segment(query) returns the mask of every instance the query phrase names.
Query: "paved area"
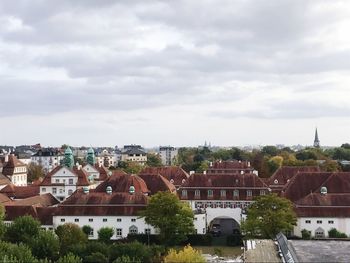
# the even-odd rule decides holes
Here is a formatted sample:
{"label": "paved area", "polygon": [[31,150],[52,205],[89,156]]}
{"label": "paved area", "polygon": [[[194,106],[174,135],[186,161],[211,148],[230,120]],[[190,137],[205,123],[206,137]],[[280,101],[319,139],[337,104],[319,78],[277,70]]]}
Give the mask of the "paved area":
{"label": "paved area", "polygon": [[288,240],[293,246],[298,258],[299,262],[350,262],[350,241],[325,241],[303,240]]}
{"label": "paved area", "polygon": [[282,262],[280,258],[277,253],[276,245],[275,245],[274,241],[270,240],[254,240],[256,245],[254,249],[251,249],[247,251],[246,252],[245,258],[246,258],[245,262]]}

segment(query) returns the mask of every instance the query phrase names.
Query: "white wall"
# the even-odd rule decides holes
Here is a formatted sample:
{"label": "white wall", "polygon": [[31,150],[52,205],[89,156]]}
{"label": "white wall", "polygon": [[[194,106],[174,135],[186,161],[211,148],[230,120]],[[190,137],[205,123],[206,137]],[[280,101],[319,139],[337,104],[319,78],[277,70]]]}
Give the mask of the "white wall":
{"label": "white wall", "polygon": [[[324,230],[325,236],[328,237],[328,231],[333,228],[336,228],[337,230],[346,234],[349,236],[350,234],[350,218],[346,218],[326,217],[322,217],[318,218],[314,217],[302,217],[297,219],[297,226],[294,227],[294,235],[300,236],[301,238],[301,231],[304,229],[311,231],[311,235],[315,237],[315,230],[319,228],[320,227]],[[317,221],[322,221],[322,223],[317,223]],[[310,221],[310,223],[306,223],[306,221]]]}
{"label": "white wall", "polygon": [[[155,229],[151,226],[145,223],[144,219],[140,218],[137,216],[53,216],[53,224],[55,228],[66,223],[74,223],[82,227],[85,225],[88,225],[94,229],[94,235],[89,237],[91,239],[98,239],[98,230],[103,227],[110,227],[114,229],[114,230],[118,229],[122,229],[122,235],[117,237],[116,232],[111,239],[115,239],[126,238],[129,233],[129,227],[134,226],[138,227],[138,234],[145,234],[145,229],[150,229],[150,234],[155,234]],[[122,222],[117,222],[119,218]],[[60,221],[64,218],[64,222]],[[93,219],[92,223],[89,219]],[[76,222],[76,220],[77,219],[80,221]],[[134,223],[132,219],[136,221]],[[106,219],[107,221],[102,220]]]}

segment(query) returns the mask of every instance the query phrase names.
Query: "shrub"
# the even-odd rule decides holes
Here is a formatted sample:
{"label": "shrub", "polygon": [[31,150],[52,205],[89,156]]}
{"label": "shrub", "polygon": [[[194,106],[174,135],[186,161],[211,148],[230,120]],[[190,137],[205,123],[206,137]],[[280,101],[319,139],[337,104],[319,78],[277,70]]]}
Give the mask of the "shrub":
{"label": "shrub", "polygon": [[56,233],[59,238],[60,242],[60,250],[62,254],[65,254],[70,251],[70,249],[74,246],[78,244],[83,244],[87,242],[87,237],[78,225],[71,223],[66,223],[66,224],[58,226],[56,230]]}
{"label": "shrub", "polygon": [[63,257],[62,257],[55,263],[82,263],[82,259],[80,257],[73,255],[75,254],[69,253]]}
{"label": "shrub", "polygon": [[302,239],[309,240],[311,237],[311,231],[305,230],[307,229],[303,229],[301,232],[302,236]]}
{"label": "shrub", "polygon": [[99,252],[95,252],[90,255],[84,258],[84,262],[89,263],[108,263],[108,258],[106,256]]}
{"label": "shrub", "polygon": [[101,241],[105,243],[108,243],[113,235],[114,235],[114,231],[113,228],[107,227],[103,227],[99,229],[98,233],[98,237],[99,241]]}
{"label": "shrub", "polygon": [[56,260],[58,259],[60,246],[58,238],[53,232],[44,230],[41,230],[38,236],[34,238],[32,244],[31,243],[32,252],[34,256],[40,259],[44,259],[46,258],[50,260]]}
{"label": "shrub", "polygon": [[200,251],[194,249],[189,245],[187,245],[187,246],[182,249],[184,250],[177,251],[173,249],[170,249],[167,255],[165,256],[164,261],[166,263],[173,263],[182,262],[186,263],[186,262],[190,263],[194,262],[197,263],[202,262],[206,262],[204,257],[202,256]]}
{"label": "shrub", "polygon": [[132,259],[135,260],[140,260],[143,262],[151,262],[154,255],[152,249],[149,247],[138,242],[134,242],[132,243],[126,243],[124,244],[120,243],[116,243],[110,246],[110,261],[113,261],[122,256],[127,256]]}
{"label": "shrub", "polygon": [[86,234],[87,238],[90,234],[90,232],[94,229],[92,227],[88,225],[84,225],[82,228],[82,231]]}
{"label": "shrub", "polygon": [[347,238],[347,235],[345,233],[339,232],[336,228],[332,228],[332,229],[328,231],[328,237],[331,238]]}
{"label": "shrub", "polygon": [[202,235],[194,234],[196,235],[189,235],[187,236],[187,240],[184,242],[182,242],[183,245],[188,244],[190,244],[194,246],[211,246],[212,244],[212,235],[208,234]]}

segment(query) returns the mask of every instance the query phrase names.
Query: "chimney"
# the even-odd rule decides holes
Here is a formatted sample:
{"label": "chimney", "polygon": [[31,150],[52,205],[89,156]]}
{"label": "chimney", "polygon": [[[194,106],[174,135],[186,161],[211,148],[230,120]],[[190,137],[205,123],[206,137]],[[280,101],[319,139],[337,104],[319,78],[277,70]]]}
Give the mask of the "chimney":
{"label": "chimney", "polygon": [[9,161],[9,154],[5,154],[5,163]]}
{"label": "chimney", "polygon": [[190,174],[191,175],[195,173],[195,171],[190,171],[189,175]]}

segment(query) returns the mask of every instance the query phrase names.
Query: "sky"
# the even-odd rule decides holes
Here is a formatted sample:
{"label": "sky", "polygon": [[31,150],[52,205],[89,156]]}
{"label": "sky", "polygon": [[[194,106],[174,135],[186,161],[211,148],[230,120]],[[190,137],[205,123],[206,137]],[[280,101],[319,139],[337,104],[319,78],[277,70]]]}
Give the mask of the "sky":
{"label": "sky", "polygon": [[261,1],[237,0],[182,0],[170,1],[63,0],[55,1],[33,0],[1,0],[0,8],[0,145],[40,144],[48,146],[67,144],[74,145],[111,146],[135,143],[147,147],[163,145],[184,146],[198,146],[210,141],[212,145],[231,146],[280,144],[291,145],[309,145],[313,143],[315,127],[318,127],[321,144],[337,146],[350,141],[350,1],[269,0]]}

